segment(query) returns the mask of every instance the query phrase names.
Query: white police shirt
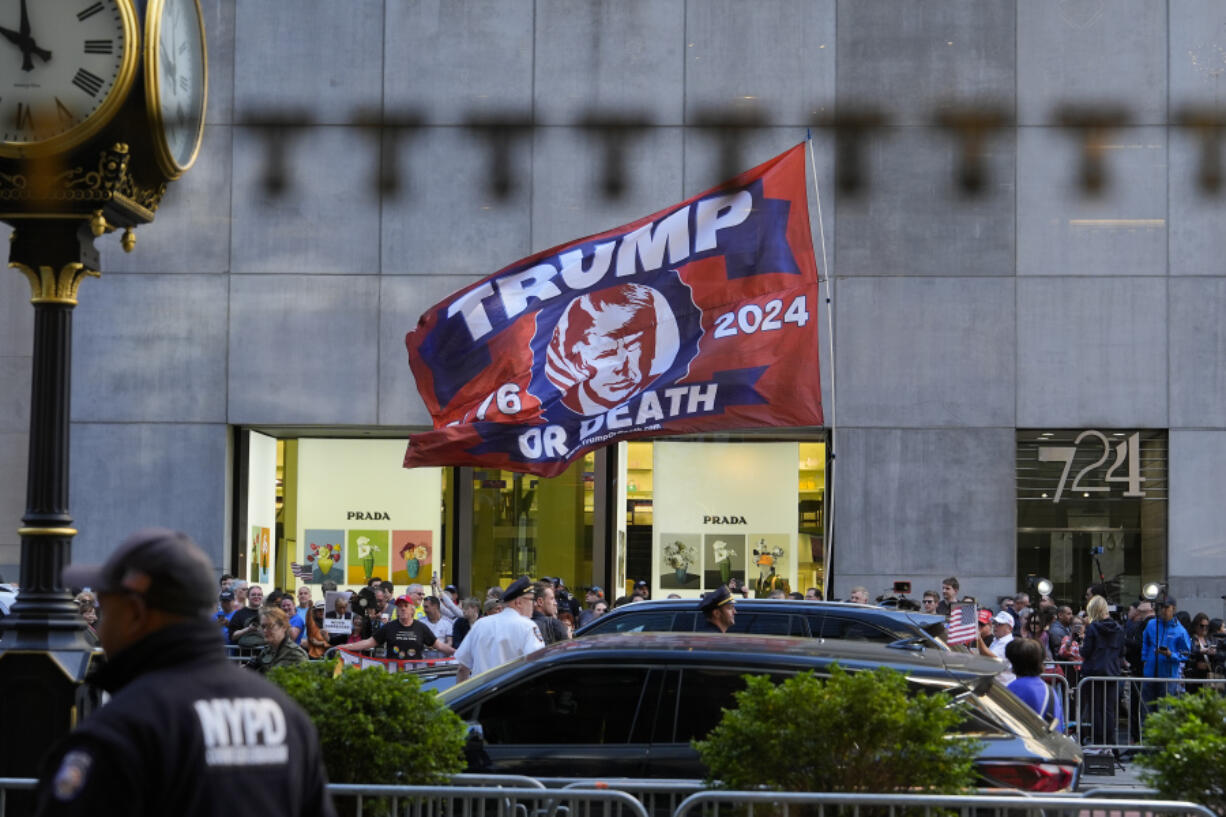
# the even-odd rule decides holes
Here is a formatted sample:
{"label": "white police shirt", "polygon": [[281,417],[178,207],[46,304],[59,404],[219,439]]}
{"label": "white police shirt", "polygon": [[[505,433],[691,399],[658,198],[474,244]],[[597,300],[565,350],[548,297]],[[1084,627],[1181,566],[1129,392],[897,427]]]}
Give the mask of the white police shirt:
{"label": "white police shirt", "polygon": [[479,618],[454,654],[457,662],[471,669],[471,673],[475,675],[535,651],[545,646],[544,639],[533,620],[508,607],[496,615]]}

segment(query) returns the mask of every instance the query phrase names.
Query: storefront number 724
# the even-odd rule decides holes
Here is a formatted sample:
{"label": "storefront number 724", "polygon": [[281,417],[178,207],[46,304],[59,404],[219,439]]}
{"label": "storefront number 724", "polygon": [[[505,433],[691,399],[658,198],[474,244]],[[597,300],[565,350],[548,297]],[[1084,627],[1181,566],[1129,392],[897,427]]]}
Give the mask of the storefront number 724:
{"label": "storefront number 724", "polygon": [[[1111,488],[1110,483],[1126,483],[1127,489],[1122,496],[1130,498],[1145,497],[1140,484],[1146,480],[1140,475],[1139,454],[1139,432],[1135,432],[1114,447],[1114,462],[1106,470],[1102,482],[1107,484],[1085,484],[1092,474],[1106,464],[1112,453],[1111,442],[1103,432],[1095,430],[1085,430],[1078,435],[1072,446],[1039,446],[1037,457],[1040,462],[1063,462],[1064,466],[1053,501],[1058,504],[1066,487],[1073,492],[1108,492]],[[1078,472],[1071,486],[1067,485],[1069,474],[1080,445],[1087,437],[1097,441],[1091,444],[1095,450],[1101,445],[1101,456]],[[1117,475],[1117,470],[1126,465],[1126,475]]]}

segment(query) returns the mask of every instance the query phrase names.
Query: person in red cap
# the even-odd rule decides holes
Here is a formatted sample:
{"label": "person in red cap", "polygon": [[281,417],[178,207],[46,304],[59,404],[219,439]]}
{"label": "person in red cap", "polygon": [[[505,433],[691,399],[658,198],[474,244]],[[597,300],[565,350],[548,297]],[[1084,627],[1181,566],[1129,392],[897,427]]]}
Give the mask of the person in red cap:
{"label": "person in red cap", "polygon": [[414,618],[415,604],[414,598],[406,594],[396,598],[395,605],[397,618],[376,631],[372,636],[347,645],[347,650],[364,650],[386,645],[387,649],[387,657],[400,660],[423,659],[425,649],[432,648],[447,656],[453,655],[455,651],[453,647],[438,639],[428,626]]}
{"label": "person in red cap", "polygon": [[316,730],[309,717],[276,686],[226,660],[212,617],[216,604],[214,571],[210,560],[185,533],[152,527],[130,535],[101,566],[68,565],[62,576],[66,587],[88,587],[98,594],[103,608],[97,631],[108,660],[93,682],[113,695],[109,702],[81,722],[47,757],[36,793],[37,816],[112,815],[230,816],[237,801],[256,814],[312,815],[334,817]]}

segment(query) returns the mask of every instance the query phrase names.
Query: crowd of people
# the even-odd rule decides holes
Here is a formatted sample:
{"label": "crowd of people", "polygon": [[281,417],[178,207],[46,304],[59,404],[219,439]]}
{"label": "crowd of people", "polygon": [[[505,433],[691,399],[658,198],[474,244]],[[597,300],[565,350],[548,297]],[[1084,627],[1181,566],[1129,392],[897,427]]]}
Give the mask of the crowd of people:
{"label": "crowd of people", "polygon": [[[1006,663],[998,678],[1035,710],[1065,726],[1066,720],[1080,719],[1084,739],[1093,745],[1114,746],[1139,742],[1142,720],[1158,698],[1183,692],[1182,680],[1226,678],[1226,625],[1221,619],[1179,610],[1176,597],[1163,593],[1155,599],[1139,599],[1124,609],[1112,607],[1099,586],[1089,587],[1080,610],[1042,595],[1034,604],[1028,591],[999,599],[997,605],[981,605],[974,597],[962,595],[957,577],[945,578],[940,591],[925,591],[917,605],[904,597],[884,595],[877,600],[881,604],[948,615],[957,603],[974,605],[979,629],[972,643],[960,647]],[[1071,713],[1063,713],[1059,695],[1053,695],[1050,681],[1055,675],[1064,677],[1072,694]],[[867,590],[854,587],[849,600],[866,601]],[[1121,716],[1127,720],[1129,735],[1118,734]],[[1113,680],[1130,678],[1161,679],[1141,681]]]}

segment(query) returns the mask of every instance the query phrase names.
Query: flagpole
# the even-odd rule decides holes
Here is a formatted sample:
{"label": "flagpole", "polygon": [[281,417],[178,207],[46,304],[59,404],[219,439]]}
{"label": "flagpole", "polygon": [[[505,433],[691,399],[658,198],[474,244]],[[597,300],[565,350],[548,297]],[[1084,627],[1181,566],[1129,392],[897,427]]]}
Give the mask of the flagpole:
{"label": "flagpole", "polygon": [[819,284],[824,276],[826,287],[826,307],[830,354],[829,359],[830,397],[829,408],[830,414],[828,446],[828,462],[826,492],[828,511],[825,517],[823,545],[823,567],[824,571],[823,596],[830,600],[833,574],[831,561],[835,515],[835,494],[834,487],[836,464],[836,455],[834,444],[837,427],[837,403],[836,399],[832,283],[827,257],[821,199],[811,130],[807,130],[806,138],[818,217],[819,245],[821,254],[821,267],[819,273]]}

